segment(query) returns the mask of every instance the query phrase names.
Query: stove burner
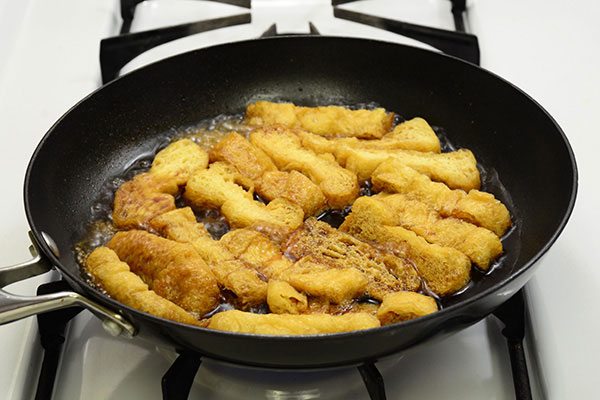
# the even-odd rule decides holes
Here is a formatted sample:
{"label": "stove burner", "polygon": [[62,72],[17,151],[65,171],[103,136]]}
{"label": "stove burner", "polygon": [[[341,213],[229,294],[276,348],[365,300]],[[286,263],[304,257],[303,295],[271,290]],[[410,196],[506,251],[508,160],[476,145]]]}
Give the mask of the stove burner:
{"label": "stove burner", "polygon": [[[68,322],[84,309],[80,307],[74,307],[50,312],[37,315],[39,333],[41,345],[44,350],[44,356],[36,390],[35,400],[40,400],[51,399],[55,382],[57,369],[62,352]],[[40,295],[72,290],[64,280],[60,280],[40,285],[37,291],[37,295]]]}
{"label": "stove burner", "polygon": [[[477,65],[480,63],[480,55],[477,37],[466,33],[428,27],[369,15],[334,7],[334,16],[338,18],[360,23],[396,33],[406,37],[411,38],[430,45],[435,48],[445,53],[465,60]],[[464,23],[458,24],[464,28]]]}
{"label": "stove burner", "polygon": [[[121,0],[121,13],[123,22],[119,36],[103,39],[100,45],[100,60],[103,84],[115,79],[122,68],[130,61],[139,55],[159,45],[187,36],[230,26],[239,25],[251,22],[251,14],[246,13],[228,17],[206,20],[185,24],[133,33],[129,33],[134,15],[135,7],[145,0]],[[423,42],[445,53],[479,65],[480,59],[479,45],[476,36],[465,33],[465,25],[463,16],[466,9],[466,0],[452,0],[452,11],[457,31],[444,30],[360,13],[338,8],[337,5],[353,2],[359,0],[331,0],[334,13],[334,17],[375,27]],[[210,0],[218,2],[235,5],[246,8],[251,8],[251,0]],[[276,26],[274,23],[261,37],[274,36],[278,35]],[[309,22],[310,35],[318,35],[319,31]]]}
{"label": "stove burner", "polygon": [[[181,352],[178,357],[165,374],[162,379],[162,388],[163,400],[187,400],[195,376],[202,361],[201,355],[190,352]],[[386,400],[384,383],[381,374],[373,363],[367,362],[357,367],[369,394],[370,400]]]}
{"label": "stove burner", "polygon": [[251,14],[247,13],[228,17],[205,20],[197,22],[178,25],[135,33],[128,33],[102,40],[100,44],[100,54],[102,78],[102,82],[106,83],[116,78],[121,68],[134,58],[139,55],[159,45],[184,37],[221,28],[244,24],[251,22]]}
{"label": "stove burner", "polygon": [[[262,38],[280,36],[301,35],[307,35],[305,34],[293,34],[279,33],[277,29],[277,25],[276,24],[272,24],[260,37]],[[312,22],[309,22],[309,35],[320,35],[320,33],[317,29]]]}
{"label": "stove burner", "polygon": [[[122,35],[130,32],[131,24],[134,18],[135,10],[136,6],[146,0],[121,0],[120,4],[121,16],[123,21],[121,27],[120,34]],[[208,0],[210,1],[234,5],[250,9],[251,7],[251,0]]]}

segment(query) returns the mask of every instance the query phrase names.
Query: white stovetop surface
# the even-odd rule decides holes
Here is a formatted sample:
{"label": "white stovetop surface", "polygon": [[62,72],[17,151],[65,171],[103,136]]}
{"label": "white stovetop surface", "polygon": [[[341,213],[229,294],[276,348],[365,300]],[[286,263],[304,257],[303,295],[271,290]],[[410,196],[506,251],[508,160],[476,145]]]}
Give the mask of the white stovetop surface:
{"label": "white stovetop surface", "polygon": [[[597,50],[600,28],[595,17],[600,14],[600,4],[591,0],[561,1],[474,0],[469,3],[470,25],[479,38],[482,51],[482,65],[519,86],[543,105],[563,128],[575,151],[580,175],[578,200],[571,220],[527,287],[532,330],[526,347],[536,355],[530,359],[530,368],[539,374],[541,385],[533,387],[536,398],[590,398],[596,396],[597,359],[600,354],[598,312],[595,305],[600,301],[600,271],[596,266],[595,248],[600,244],[593,229],[599,218],[600,191],[595,173],[600,169],[595,117],[600,109],[600,54]],[[0,149],[0,174],[3,190],[0,200],[0,252],[4,266],[28,259],[27,225],[22,204],[22,183],[27,163],[38,141],[55,120],[73,104],[99,85],[98,40],[118,33],[117,0],[53,0],[0,0],[0,128],[4,142]],[[388,398],[474,398],[507,399],[514,398],[507,354],[496,321],[492,317],[450,338],[410,352],[401,359],[383,362],[380,368],[385,379]],[[98,322],[84,313],[73,325],[55,399],[89,399],[160,398],[159,377],[168,369],[170,354],[157,354],[150,344],[113,339],[102,331]],[[28,398],[35,389],[41,351],[37,344],[35,319],[29,319],[0,327],[0,399]],[[226,379],[233,373],[205,362],[190,398],[235,398],[235,383]],[[366,1],[347,7],[418,23],[434,20],[437,26],[451,28],[447,0],[420,0],[423,7],[405,15],[386,15]],[[355,371],[332,374],[330,384],[347,387],[343,398],[363,399],[368,398]],[[242,378],[259,383],[245,398],[286,398],[284,392],[268,392],[270,376],[253,374]],[[11,291],[30,295],[43,278],[10,286]],[[305,24],[295,24],[285,16],[278,27],[280,31],[302,31]],[[159,2],[142,5],[137,12],[149,15],[161,10]],[[317,378],[307,375],[293,379],[308,381],[303,398],[315,398],[310,384]],[[274,5],[274,0],[255,0],[255,9]],[[148,62],[152,54],[134,60],[128,68]],[[352,35],[362,35],[368,28],[352,25]],[[171,46],[183,49],[194,40],[184,39]],[[255,16],[255,21],[268,27],[272,21]],[[331,28],[334,34],[343,34],[342,23]],[[190,13],[181,22],[204,18]],[[393,35],[377,34],[379,39],[394,40]],[[218,4],[215,12],[232,13]],[[325,388],[320,398],[331,398]],[[323,34],[328,32],[312,19]],[[210,40],[221,40],[214,32]],[[411,8],[411,0],[401,1]],[[218,396],[211,388],[220,387]],[[90,354],[103,354],[90,360]]]}

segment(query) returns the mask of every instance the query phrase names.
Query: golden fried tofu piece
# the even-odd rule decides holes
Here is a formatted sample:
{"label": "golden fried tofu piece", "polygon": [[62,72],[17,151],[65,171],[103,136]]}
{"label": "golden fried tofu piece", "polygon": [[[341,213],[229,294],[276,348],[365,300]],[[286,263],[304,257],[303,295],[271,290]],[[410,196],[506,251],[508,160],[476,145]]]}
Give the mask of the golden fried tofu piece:
{"label": "golden fried tofu piece", "polygon": [[381,301],[385,293],[402,290],[418,290],[420,286],[420,280],[413,266],[407,261],[394,256],[385,254],[372,246],[313,218],[309,218],[290,238],[284,249],[284,253],[298,259],[310,255],[315,262],[337,268],[354,268],[363,273],[367,280],[367,291],[369,296]]}
{"label": "golden fried tofu piece", "polygon": [[308,306],[308,300],[306,295],[297,291],[289,283],[279,280],[273,279],[268,282],[268,288],[267,301],[270,311],[277,314],[300,314],[306,311]]}
{"label": "golden fried tofu piece", "polygon": [[210,151],[210,162],[223,161],[233,166],[243,175],[255,182],[261,179],[264,173],[268,171],[278,171],[278,169],[269,157],[260,149],[254,146],[243,137],[236,133],[231,133],[220,140]]}
{"label": "golden fried tofu piece", "polygon": [[350,313],[365,313],[376,316],[380,303],[373,301],[368,301],[356,300],[349,303],[346,302],[339,304],[332,303],[329,299],[322,297],[308,297],[308,307],[305,313],[308,314],[323,314],[323,313],[335,315],[340,315]]}
{"label": "golden fried tofu piece", "polygon": [[399,124],[389,133],[383,137],[380,144],[373,143],[370,148],[377,149],[394,149],[392,148],[429,152],[440,153],[441,149],[440,142],[437,136],[431,127],[425,119],[416,116],[415,118],[405,121]]}
{"label": "golden fried tofu piece", "polygon": [[245,308],[265,303],[267,294],[267,283],[261,279],[258,272],[237,259],[218,241],[214,240],[202,224],[197,222],[191,209],[187,207],[165,213],[153,219],[151,225],[153,229],[170,239],[183,243],[189,243],[209,266],[219,285],[230,291],[236,296],[236,300],[240,307]]}
{"label": "golden fried tofu piece", "polygon": [[191,177],[186,186],[184,196],[187,200],[196,206],[207,208],[220,208],[226,201],[235,200],[245,203],[249,200],[253,200],[253,182],[241,175],[232,165],[222,162],[216,162],[211,164],[207,170],[203,170]]}
{"label": "golden fried tofu piece", "polygon": [[402,149],[428,152],[440,153],[441,149],[439,140],[435,133],[426,121],[421,118],[415,118],[397,125],[392,132],[386,134],[379,140],[366,140],[354,138],[334,138],[330,139],[301,130],[296,130],[295,133],[299,135],[302,141],[302,145],[311,149],[319,154],[324,153],[330,153],[335,154],[341,146],[346,146],[359,149],[388,150]]}
{"label": "golden fried tofu piece", "polygon": [[329,137],[341,137],[380,138],[386,133],[390,131],[394,120],[394,113],[388,113],[382,108],[371,110],[362,109],[358,110],[351,110],[347,108],[338,106],[306,107],[300,107],[290,103],[275,103],[264,101],[260,101],[247,106],[245,117],[245,124],[258,127],[275,124],[281,124],[291,128],[301,128],[316,134]]}
{"label": "golden fried tofu piece", "polygon": [[297,171],[293,170],[289,172],[279,171],[269,171],[264,174],[256,191],[264,200],[271,201],[277,198],[283,198],[297,205],[303,209],[305,216],[314,216],[318,215],[327,209],[327,199],[320,188],[312,181],[308,177]]}
{"label": "golden fried tofu piece", "polygon": [[404,291],[400,292],[392,293],[386,295],[377,313],[377,317],[382,325],[387,325],[420,317],[436,312],[438,308],[436,301],[431,297],[417,293],[411,292]]}
{"label": "golden fried tofu piece", "polygon": [[455,248],[465,254],[471,261],[482,269],[487,270],[492,262],[502,254],[503,250],[501,242],[497,235],[487,229],[483,228],[453,217],[444,218],[424,203],[407,197],[401,194],[383,195],[372,196],[380,200],[389,207],[395,221],[395,225],[399,225],[416,233],[431,243],[435,243],[443,246]]}
{"label": "golden fried tofu piece", "polygon": [[278,279],[288,282],[291,286],[312,296],[326,298],[336,304],[340,304],[347,303],[353,299],[362,297],[365,293],[369,282],[363,273],[357,269],[352,267],[344,268],[334,268],[322,265],[315,262],[312,257],[308,256],[296,262],[292,267],[280,272],[277,276]]}
{"label": "golden fried tofu piece", "polygon": [[[268,279],[271,279],[274,275],[269,261],[282,256],[280,249],[265,235],[253,229],[245,228],[230,231],[221,237],[219,244],[225,248],[237,258],[246,264],[257,270]],[[290,264],[279,269],[287,268],[291,263]]]}
{"label": "golden fried tofu piece", "polygon": [[335,154],[338,162],[346,168],[356,173],[360,180],[368,180],[377,167],[388,158],[393,158],[429,177],[434,181],[442,182],[453,189],[461,189],[467,191],[480,188],[480,177],[475,158],[470,150],[462,149],[448,153],[427,153],[409,150],[386,150],[360,149],[342,145]]}
{"label": "golden fried tofu piece", "polygon": [[471,262],[469,258],[461,252],[453,248],[429,243],[422,237],[411,231],[400,226],[387,226],[386,224],[393,223],[394,217],[391,213],[390,209],[378,200],[371,197],[360,197],[353,205],[351,213],[347,216],[339,229],[350,234],[355,237],[369,243],[377,243],[377,246],[402,258],[407,258],[415,264],[418,273],[430,290],[441,296],[450,295],[464,288],[470,280]]}
{"label": "golden fried tofu piece", "polygon": [[302,223],[304,214],[300,207],[284,199],[275,199],[266,205],[253,199],[252,191],[246,191],[243,187],[243,181],[247,179],[231,166],[222,162],[215,162],[206,170],[199,171],[188,181],[184,195],[185,199],[195,206],[202,207],[220,207],[222,213],[233,228],[249,226],[255,223],[265,223],[291,230],[295,229]]}
{"label": "golden fried tofu piece", "polygon": [[431,206],[444,217],[452,216],[491,230],[499,236],[503,235],[511,225],[510,215],[506,207],[491,194],[474,189],[467,193],[459,189],[452,190],[442,183],[433,182],[426,176],[405,165],[397,159],[388,159],[379,165],[373,173],[371,180],[375,191],[381,191],[404,194],[411,198],[422,201]]}
{"label": "golden fried tofu piece", "polygon": [[86,259],[86,270],[103,289],[112,297],[124,304],[144,312],[163,318],[178,322],[194,325],[199,325],[198,320],[185,310],[149,289],[139,276],[131,272],[129,266],[120,260],[116,253],[107,247],[97,247]]}
{"label": "golden fried tofu piece", "polygon": [[315,215],[325,210],[327,200],[319,187],[305,176],[297,171],[284,172],[279,170],[267,155],[260,149],[253,145],[238,133],[231,133],[223,138],[210,152],[210,161],[224,161],[235,167],[241,174],[249,179],[254,183],[256,192],[262,198],[267,201],[271,201],[277,198],[282,198],[290,201],[301,207],[306,215]]}
{"label": "golden fried tofu piece", "polygon": [[343,332],[372,328],[380,326],[379,320],[375,316],[365,313],[351,313],[343,315],[315,314],[303,314],[299,315],[287,314],[258,314],[234,310],[230,310],[213,315],[210,319],[207,327],[214,329],[235,332],[268,335],[308,335]]}
{"label": "golden fried tofu piece", "polygon": [[352,268],[335,268],[314,262],[310,257],[305,257],[294,263],[285,257],[277,246],[263,234],[251,229],[238,229],[229,232],[221,238],[220,242],[240,260],[262,272],[270,280],[275,279],[287,282],[294,288],[313,296],[321,296],[328,299],[333,303],[340,304],[361,296],[365,293],[367,281],[361,272]]}
{"label": "golden fried tofu piece", "polygon": [[123,232],[119,232],[108,242],[107,247],[111,249],[125,262],[130,266],[131,271],[139,275],[150,288],[159,295],[171,301],[186,310],[202,316],[214,309],[219,302],[220,292],[213,274],[207,265],[190,245],[175,242],[141,230],[134,230]]}
{"label": "golden fried tofu piece", "polygon": [[222,261],[229,260],[234,257],[214,240],[203,224],[197,222],[194,214],[190,207],[184,207],[166,213],[153,219],[150,224],[152,229],[171,240],[183,243],[190,243],[203,260],[208,264],[218,263]]}
{"label": "golden fried tofu piece", "polygon": [[174,197],[179,191],[179,186],[184,185],[192,174],[201,169],[206,169],[208,162],[208,154],[192,141],[188,139],[183,139],[171,144],[157,154],[149,171],[139,175],[121,185],[115,194],[113,213],[113,220],[117,228],[124,229],[146,229],[150,220],[156,216],[175,208],[175,201]]}
{"label": "golden fried tofu piece", "polygon": [[264,151],[269,155],[279,169],[286,171],[298,170],[310,178],[320,188],[327,199],[330,206],[334,208],[342,208],[352,203],[359,195],[359,186],[355,174],[343,168],[333,160],[333,156],[318,155],[311,150],[303,147],[299,137],[283,126],[275,126],[270,128],[256,129],[251,133],[250,142]]}
{"label": "golden fried tofu piece", "polygon": [[174,195],[179,191],[178,187],[174,181],[162,178],[157,178],[149,173],[143,173],[124,183],[116,190],[113,211],[113,221],[116,227],[120,229],[146,229],[150,220],[156,216],[168,211],[176,208]]}
{"label": "golden fried tofu piece", "polygon": [[153,161],[150,173],[157,177],[162,177],[175,180],[177,185],[184,185],[188,180],[196,171],[207,168],[209,159],[208,153],[192,141],[188,139],[183,139],[172,143],[164,149],[158,152]]}

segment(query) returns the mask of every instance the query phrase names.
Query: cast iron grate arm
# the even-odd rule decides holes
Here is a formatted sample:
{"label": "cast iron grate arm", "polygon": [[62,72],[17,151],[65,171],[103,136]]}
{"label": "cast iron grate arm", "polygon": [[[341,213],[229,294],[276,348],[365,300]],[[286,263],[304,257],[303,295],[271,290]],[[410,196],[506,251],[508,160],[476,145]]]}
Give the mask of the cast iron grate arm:
{"label": "cast iron grate arm", "polygon": [[404,36],[421,42],[429,45],[445,53],[462,59],[477,65],[480,63],[480,51],[477,36],[463,32],[452,31],[424,26],[395,20],[361,13],[340,8],[334,6],[334,16],[338,18],[359,23],[378,28]]}

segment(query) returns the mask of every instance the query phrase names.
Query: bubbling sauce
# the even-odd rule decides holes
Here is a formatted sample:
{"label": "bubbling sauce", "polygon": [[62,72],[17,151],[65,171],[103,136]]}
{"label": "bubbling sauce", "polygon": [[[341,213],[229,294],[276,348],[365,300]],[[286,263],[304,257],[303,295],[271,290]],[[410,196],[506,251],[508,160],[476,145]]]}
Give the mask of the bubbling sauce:
{"label": "bubbling sauce", "polygon": [[[159,148],[153,154],[141,154],[125,169],[104,184],[99,196],[92,206],[90,222],[83,239],[74,246],[75,257],[81,268],[81,274],[89,284],[106,294],[104,290],[98,286],[84,268],[87,256],[97,247],[105,245],[118,230],[113,224],[112,213],[115,192],[123,183],[144,172],[148,171],[157,152],[172,142],[185,138],[192,140],[207,152],[226,135],[235,132],[248,139],[252,128],[243,124],[243,114],[235,115],[220,115],[166,134],[165,145]],[[497,171],[477,163],[481,178],[481,190],[491,193],[511,210],[512,227],[502,238],[503,246],[510,244],[510,253],[506,253],[494,262],[485,273],[474,265],[471,272],[471,280],[467,286],[457,293],[441,298],[427,288],[423,281],[420,292],[434,298],[441,309],[457,302],[476,285],[499,267],[512,267],[518,258],[520,247],[520,226],[521,220],[509,193],[500,181]],[[231,229],[219,210],[192,207],[198,222],[202,223],[216,241]],[[321,214],[316,218],[338,228],[350,212],[351,206],[342,210],[332,209]],[[452,143],[444,128],[431,126],[440,141],[442,152],[456,151],[459,147]],[[219,312],[236,308],[228,298],[229,294],[225,292],[223,302],[205,318]],[[371,181],[361,182],[360,196],[369,196],[373,195]],[[348,106],[340,103],[335,105],[342,105],[352,109],[373,109],[379,106],[371,103]],[[374,304],[372,299],[359,299],[356,307],[368,307]],[[180,194],[176,198],[176,204],[178,208],[189,206]],[[263,232],[277,242],[281,242],[285,239],[271,232]],[[267,313],[266,305],[249,311],[260,313]],[[403,117],[396,114],[394,125],[406,121]],[[332,311],[339,314],[345,311],[341,309]],[[259,196],[255,195],[256,200],[264,202]],[[381,249],[381,245],[370,243]],[[388,249],[388,253],[394,253],[393,249]]]}

